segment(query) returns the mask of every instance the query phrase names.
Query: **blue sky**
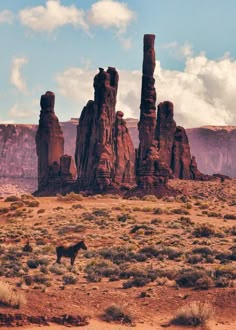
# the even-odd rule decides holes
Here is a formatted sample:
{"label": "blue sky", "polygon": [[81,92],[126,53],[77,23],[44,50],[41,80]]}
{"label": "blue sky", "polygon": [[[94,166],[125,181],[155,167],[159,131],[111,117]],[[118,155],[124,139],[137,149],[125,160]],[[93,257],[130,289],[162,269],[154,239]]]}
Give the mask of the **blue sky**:
{"label": "blue sky", "polygon": [[72,117],[78,117],[87,100],[93,98],[93,78],[98,67],[116,66],[120,74],[120,79],[117,109],[124,111],[127,117],[139,117],[140,79],[142,63],[142,41],[144,32],[156,34],[156,87],[159,101],[168,100],[174,102],[177,123],[189,127],[204,125],[236,125],[235,105],[236,101],[236,46],[234,38],[236,31],[235,15],[236,5],[235,0],[206,0],[202,1],[190,0],[129,0],[125,1],[107,0],[47,0],[9,0],[0,2],[0,37],[1,41],[0,86],[0,122],[29,123],[37,123],[40,109],[39,104],[40,95],[49,89],[56,93],[56,112],[60,120],[66,120]]}

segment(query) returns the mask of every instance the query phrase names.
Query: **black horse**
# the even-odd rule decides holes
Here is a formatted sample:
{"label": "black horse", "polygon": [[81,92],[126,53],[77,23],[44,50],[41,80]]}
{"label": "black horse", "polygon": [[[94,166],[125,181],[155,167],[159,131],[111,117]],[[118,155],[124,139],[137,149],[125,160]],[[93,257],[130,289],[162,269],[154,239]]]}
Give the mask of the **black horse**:
{"label": "black horse", "polygon": [[57,261],[55,262],[60,263],[61,258],[62,256],[66,257],[71,258],[71,265],[73,266],[75,259],[78,253],[79,249],[87,250],[87,247],[84,241],[84,239],[76,244],[68,247],[64,246],[60,246],[56,247]]}

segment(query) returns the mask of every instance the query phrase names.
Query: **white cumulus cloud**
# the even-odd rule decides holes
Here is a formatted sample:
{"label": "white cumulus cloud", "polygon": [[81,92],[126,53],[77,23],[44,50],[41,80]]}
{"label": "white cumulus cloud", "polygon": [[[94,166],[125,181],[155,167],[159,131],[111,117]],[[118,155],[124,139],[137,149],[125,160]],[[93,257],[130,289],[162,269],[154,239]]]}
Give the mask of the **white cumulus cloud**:
{"label": "white cumulus cloud", "polygon": [[29,8],[24,9],[20,11],[19,15],[21,23],[31,29],[35,31],[47,31],[51,32],[62,26],[70,24],[76,27],[78,26],[85,30],[88,30],[88,26],[85,19],[85,13],[82,9],[78,9],[75,5],[67,6],[61,5],[60,0],[48,0],[45,6],[40,6]]}
{"label": "white cumulus cloud", "polygon": [[[175,111],[175,117],[177,124],[186,127],[195,127],[205,125],[236,125],[236,113],[235,109],[236,99],[236,81],[234,78],[236,75],[236,60],[232,60],[228,55],[218,60],[211,60],[207,58],[205,54],[202,53],[197,56],[187,56],[184,71],[164,70],[161,66],[159,61],[156,62],[156,68],[155,73],[157,96],[158,103],[163,101],[168,100],[174,103]],[[75,68],[71,68],[57,75],[58,90],[61,94],[73,101],[77,108],[77,115],[79,115],[83,107],[89,99],[93,99],[93,79],[96,72],[87,69]],[[141,86],[141,71],[118,71],[120,76],[116,109],[124,111],[126,117],[139,117],[139,113]]]}
{"label": "white cumulus cloud", "polygon": [[120,34],[126,31],[127,27],[135,17],[135,13],[130,9],[126,3],[112,0],[99,0],[91,6],[88,16],[90,23],[95,26],[100,26],[104,28],[115,28]]}
{"label": "white cumulus cloud", "polygon": [[4,23],[11,24],[13,23],[14,19],[14,15],[11,11],[7,10],[2,10],[4,11],[0,11],[0,24]]}
{"label": "white cumulus cloud", "polygon": [[19,57],[21,58],[13,58],[12,63],[11,72],[10,81],[19,91],[23,93],[27,93],[27,86],[22,74],[21,70],[24,64],[25,65],[28,61],[28,59],[24,57]]}

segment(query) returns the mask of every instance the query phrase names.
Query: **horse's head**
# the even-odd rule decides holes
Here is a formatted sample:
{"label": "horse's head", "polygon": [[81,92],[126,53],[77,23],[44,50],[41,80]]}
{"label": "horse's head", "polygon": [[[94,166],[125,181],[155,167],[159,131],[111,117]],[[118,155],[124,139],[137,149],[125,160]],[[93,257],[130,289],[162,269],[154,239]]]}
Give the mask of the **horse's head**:
{"label": "horse's head", "polygon": [[80,247],[85,250],[87,250],[87,247],[83,239],[80,243]]}

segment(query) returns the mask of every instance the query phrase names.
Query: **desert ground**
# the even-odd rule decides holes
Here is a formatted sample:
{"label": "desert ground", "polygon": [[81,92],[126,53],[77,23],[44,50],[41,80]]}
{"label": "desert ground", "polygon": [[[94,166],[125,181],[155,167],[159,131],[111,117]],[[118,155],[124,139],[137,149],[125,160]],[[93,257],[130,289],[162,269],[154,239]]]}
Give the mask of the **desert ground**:
{"label": "desert ground", "polygon": [[[169,183],[183,192],[176,197],[167,197],[160,199],[148,195],[141,199],[135,198],[125,199],[115,195],[98,195],[86,197],[80,194],[71,194],[64,196],[34,198],[31,194],[17,194],[0,197],[0,221],[1,225],[0,238],[0,325],[10,327],[17,324],[13,316],[19,314],[32,318],[41,324],[40,317],[45,317],[51,326],[44,326],[50,330],[67,328],[50,321],[55,320],[60,323],[64,314],[81,318],[82,329],[127,329],[134,325],[138,329],[183,329],[194,320],[188,318],[191,307],[195,305],[195,313],[200,314],[205,318],[207,329],[231,330],[236,329],[236,180],[204,182],[196,182],[173,180]],[[70,265],[70,259],[62,257],[61,264],[57,264],[55,250],[58,245],[72,245],[83,239],[87,246],[87,250],[80,250],[73,266]],[[39,329],[37,324],[21,323],[25,329]],[[28,240],[33,251],[22,251]],[[4,324],[2,315],[9,315],[8,324]]]}

